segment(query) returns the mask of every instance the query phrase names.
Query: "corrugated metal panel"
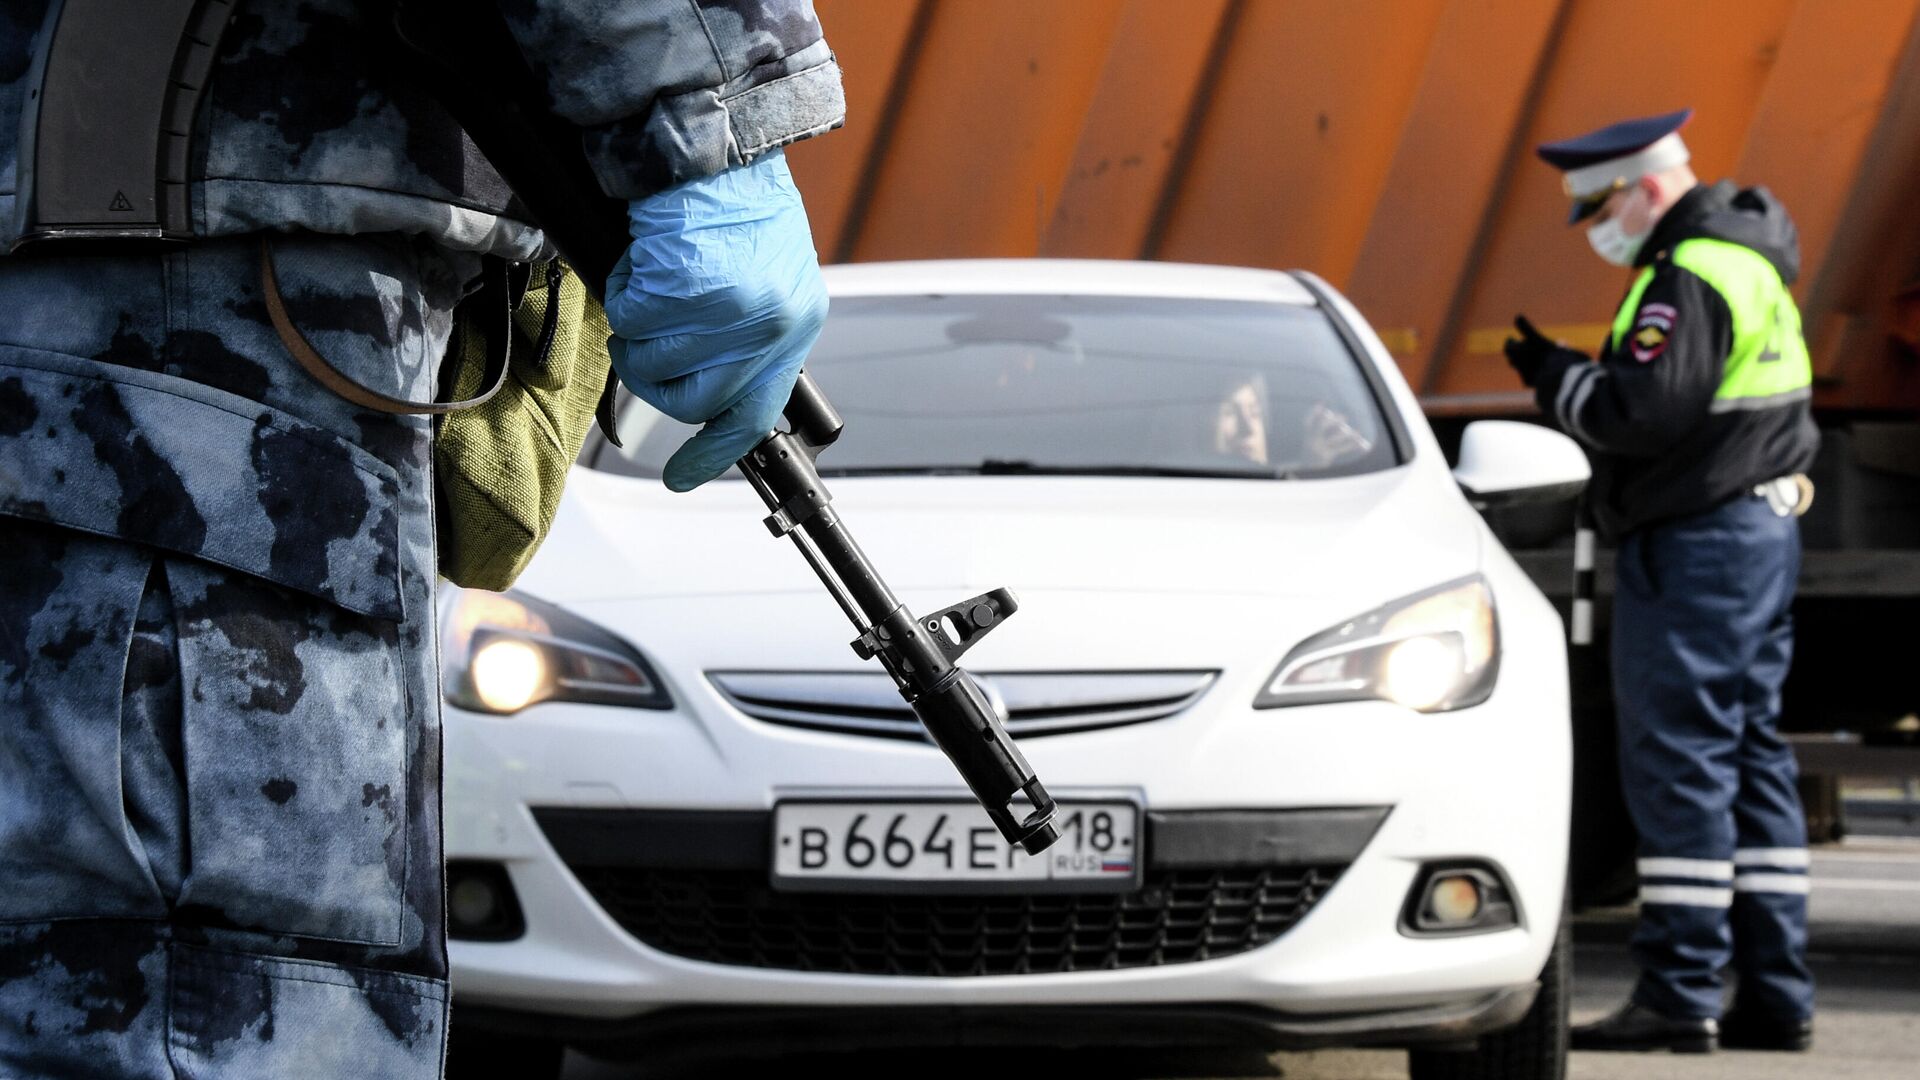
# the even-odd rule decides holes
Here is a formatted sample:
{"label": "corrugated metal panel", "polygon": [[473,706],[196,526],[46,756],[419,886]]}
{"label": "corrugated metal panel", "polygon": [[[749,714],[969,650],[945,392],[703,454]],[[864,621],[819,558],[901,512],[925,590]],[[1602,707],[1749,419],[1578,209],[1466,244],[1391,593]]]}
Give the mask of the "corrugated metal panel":
{"label": "corrugated metal panel", "polygon": [[1557,175],[1531,157],[1532,144],[1625,116],[1692,104],[1699,113],[1686,134],[1703,179],[1727,175],[1774,188],[1801,223],[1806,269],[1798,287],[1828,406],[1913,407],[1920,398],[1920,9],[1920,0],[1385,0],[816,0],[848,76],[850,128],[792,150],[824,253],[836,260],[1033,255],[1180,260],[1315,269],[1353,295],[1435,407],[1510,408],[1520,396],[1498,348],[1516,311],[1585,345],[1597,339],[1622,288],[1622,275],[1592,258],[1578,230],[1565,229]]}

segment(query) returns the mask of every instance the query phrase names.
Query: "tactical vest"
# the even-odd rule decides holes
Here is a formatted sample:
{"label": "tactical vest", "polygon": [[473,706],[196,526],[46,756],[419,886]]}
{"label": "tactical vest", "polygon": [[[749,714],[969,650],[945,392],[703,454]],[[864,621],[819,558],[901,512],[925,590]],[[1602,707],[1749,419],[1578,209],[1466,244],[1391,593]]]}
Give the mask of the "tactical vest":
{"label": "tactical vest", "polygon": [[[1733,340],[1710,411],[1714,413],[1768,409],[1808,399],[1812,393],[1812,371],[1797,306],[1775,267],[1763,255],[1742,245],[1710,238],[1685,239],[1671,250],[1671,261],[1699,277],[1719,293],[1732,313]],[[1608,351],[1618,348],[1631,328],[1643,294],[1655,274],[1655,266],[1647,266],[1640,273],[1613,322]]]}

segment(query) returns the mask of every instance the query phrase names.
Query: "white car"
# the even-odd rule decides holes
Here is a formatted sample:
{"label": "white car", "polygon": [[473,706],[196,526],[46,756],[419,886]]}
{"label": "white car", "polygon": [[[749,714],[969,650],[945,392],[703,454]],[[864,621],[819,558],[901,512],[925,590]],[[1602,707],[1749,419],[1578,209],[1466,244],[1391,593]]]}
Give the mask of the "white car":
{"label": "white car", "polygon": [[845,525],[907,607],[925,614],[1005,586],[1019,610],[964,657],[1061,810],[1062,840],[1039,858],[1009,850],[879,667],[848,649],[856,631],[798,554],[764,527],[765,506],[737,474],[681,496],[663,489],[658,469],[688,430],[629,400],[619,422],[625,448],[590,442],[544,549],[512,593],[447,592],[440,615],[446,696],[446,836],[456,1035],[551,1064],[559,1040],[600,1054],[720,1042],[738,1051],[957,1041],[1407,1046],[1416,1076],[1560,1077],[1565,1066],[1564,920],[1570,796],[1569,708],[1563,624],[1469,503],[1563,496],[1587,479],[1585,456],[1557,432],[1509,422],[1471,425],[1452,471],[1395,364],[1356,310],[1311,274],[1145,263],[977,260],[831,267],[832,315],[808,366],[847,422],[818,462]]}

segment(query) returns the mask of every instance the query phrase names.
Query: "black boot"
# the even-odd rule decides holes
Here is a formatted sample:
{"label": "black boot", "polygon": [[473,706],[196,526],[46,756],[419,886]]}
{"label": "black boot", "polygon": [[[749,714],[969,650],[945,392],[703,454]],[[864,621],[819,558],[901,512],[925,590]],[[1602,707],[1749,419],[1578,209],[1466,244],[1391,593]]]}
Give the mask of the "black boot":
{"label": "black boot", "polygon": [[1731,1049],[1794,1052],[1809,1051],[1812,1045],[1813,1025],[1811,1018],[1792,1019],[1769,1015],[1759,1010],[1742,1008],[1737,1006],[1727,1013],[1721,1024],[1720,1046]]}
{"label": "black boot", "polygon": [[1576,1050],[1615,1051],[1669,1050],[1676,1053],[1711,1053],[1716,1047],[1719,1024],[1712,1018],[1669,1018],[1631,1000],[1603,1020],[1572,1028],[1570,1045]]}

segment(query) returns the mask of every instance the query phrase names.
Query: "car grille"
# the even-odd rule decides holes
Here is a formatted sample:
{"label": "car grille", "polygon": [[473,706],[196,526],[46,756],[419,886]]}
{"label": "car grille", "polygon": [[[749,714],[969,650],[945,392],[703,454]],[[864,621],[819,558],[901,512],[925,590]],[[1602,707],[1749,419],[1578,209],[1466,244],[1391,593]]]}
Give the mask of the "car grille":
{"label": "car grille", "polygon": [[1274,941],[1301,919],[1337,880],[1346,865],[1149,870],[1140,891],[1123,894],[933,896],[850,893],[783,893],[770,888],[764,871],[573,867],[597,902],[635,938],[662,952],[710,963],[796,971],[891,976],[967,976],[1041,974],[1151,967],[1228,957]]}
{"label": "car grille", "polygon": [[[1035,737],[1115,727],[1167,718],[1191,706],[1214,683],[1217,671],[1176,671],[1172,672],[1017,673],[975,675],[1012,737]],[[732,705],[754,719],[774,724],[850,734],[927,741],[926,733],[887,675],[879,673],[844,673],[710,672],[707,677]]]}

